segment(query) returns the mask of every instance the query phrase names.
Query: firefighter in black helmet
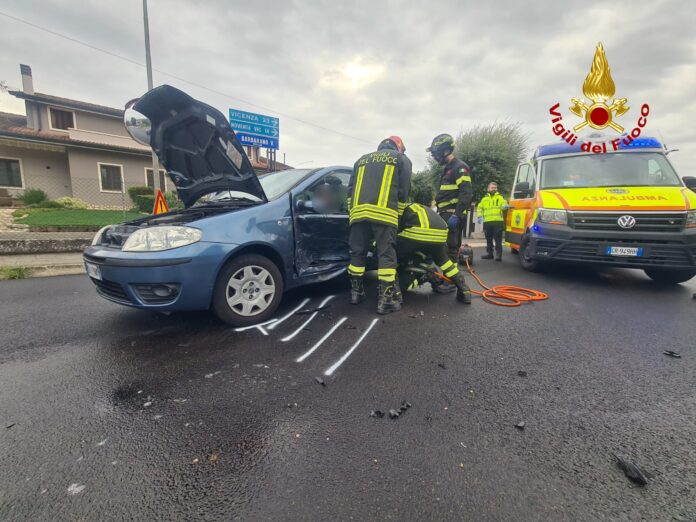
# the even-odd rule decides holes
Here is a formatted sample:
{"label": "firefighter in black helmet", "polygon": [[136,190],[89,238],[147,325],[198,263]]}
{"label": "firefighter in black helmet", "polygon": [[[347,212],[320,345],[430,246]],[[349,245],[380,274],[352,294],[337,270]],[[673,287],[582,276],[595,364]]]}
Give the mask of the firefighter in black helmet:
{"label": "firefighter in black helmet", "polygon": [[355,163],[348,190],[351,260],[348,270],[351,282],[351,304],[359,304],[365,297],[363,282],[367,254],[372,242],[375,242],[378,261],[378,274],[379,286],[377,312],[383,314],[401,310],[401,294],[396,275],[397,262],[396,251],[396,241],[398,220],[406,205],[410,190],[412,167],[411,160],[404,154],[405,149],[403,142],[398,136],[391,136],[380,143],[376,151],[364,155]]}
{"label": "firefighter in black helmet", "polygon": [[427,150],[437,162],[444,167],[436,197],[436,202],[439,214],[448,224],[448,254],[451,260],[456,263],[459,248],[461,244],[462,234],[465,224],[467,210],[472,200],[473,194],[470,170],[467,164],[455,157],[454,152],[455,143],[453,137],[448,134],[440,134],[433,139],[431,146]]}

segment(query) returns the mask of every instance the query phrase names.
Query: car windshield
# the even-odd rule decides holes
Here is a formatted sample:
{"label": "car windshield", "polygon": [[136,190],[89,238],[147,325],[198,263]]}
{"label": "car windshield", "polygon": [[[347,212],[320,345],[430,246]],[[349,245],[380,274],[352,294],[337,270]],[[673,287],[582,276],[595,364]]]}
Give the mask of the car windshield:
{"label": "car windshield", "polygon": [[304,178],[307,174],[311,172],[311,169],[290,169],[266,174],[258,178],[268,200],[273,200],[279,197],[288,191],[296,184]]}
{"label": "car windshield", "polygon": [[543,159],[541,173],[541,189],[562,188],[572,188],[618,186],[682,186],[679,178],[663,154],[656,152],[625,152],[561,157]]}

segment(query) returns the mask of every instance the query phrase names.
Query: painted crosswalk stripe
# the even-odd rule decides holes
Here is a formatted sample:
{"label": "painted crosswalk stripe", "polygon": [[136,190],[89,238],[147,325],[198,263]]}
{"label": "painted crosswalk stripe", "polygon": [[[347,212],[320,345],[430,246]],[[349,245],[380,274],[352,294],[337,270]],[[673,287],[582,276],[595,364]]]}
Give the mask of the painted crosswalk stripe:
{"label": "painted crosswalk stripe", "polygon": [[307,352],[297,359],[296,362],[302,362],[321,346],[333,333],[341,324],[347,320],[347,317],[343,317]]}
{"label": "painted crosswalk stripe", "polygon": [[243,327],[235,328],[234,331],[236,332],[240,332],[256,328],[256,329],[263,330],[263,327],[271,324],[277,321],[277,319],[272,319],[270,320],[259,324]]}
{"label": "painted crosswalk stripe", "polygon": [[[286,342],[291,340],[309,324],[318,314],[319,310],[313,312],[311,316],[293,333],[281,339],[282,342]],[[335,295],[330,295],[321,302],[317,308],[320,309],[324,307]]]}
{"label": "painted crosswalk stripe", "polygon": [[279,320],[275,321],[272,325],[268,326],[268,330],[272,330],[280,324],[291,317],[311,300],[306,298],[294,309]]}
{"label": "painted crosswalk stripe", "polygon": [[340,367],[351,354],[360,344],[379,320],[379,319],[375,317],[369,326],[352,347],[333,365],[327,370],[324,375],[328,376],[332,375],[335,370]]}

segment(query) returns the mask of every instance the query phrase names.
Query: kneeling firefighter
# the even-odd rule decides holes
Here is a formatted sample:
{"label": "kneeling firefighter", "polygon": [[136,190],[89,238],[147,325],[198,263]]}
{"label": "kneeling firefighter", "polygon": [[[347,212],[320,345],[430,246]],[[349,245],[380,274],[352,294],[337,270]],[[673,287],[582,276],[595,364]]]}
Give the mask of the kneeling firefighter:
{"label": "kneeling firefighter", "polygon": [[351,304],[358,304],[365,298],[363,280],[367,255],[373,240],[377,251],[379,289],[378,294],[377,313],[384,314],[401,310],[400,290],[396,276],[397,261],[396,250],[396,240],[399,216],[402,214],[409,196],[412,170],[411,160],[404,154],[405,148],[402,140],[397,136],[391,136],[380,143],[376,152],[365,154],[355,163],[348,189],[351,261],[348,267],[348,272],[351,282]]}
{"label": "kneeling firefighter", "polygon": [[397,255],[399,259],[408,259],[419,253],[429,256],[440,269],[445,276],[457,287],[456,299],[466,304],[471,304],[471,292],[465,281],[464,275],[459,271],[457,264],[449,258],[447,245],[448,233],[447,223],[435,212],[426,206],[416,203],[407,206],[399,222],[399,230],[397,242]]}

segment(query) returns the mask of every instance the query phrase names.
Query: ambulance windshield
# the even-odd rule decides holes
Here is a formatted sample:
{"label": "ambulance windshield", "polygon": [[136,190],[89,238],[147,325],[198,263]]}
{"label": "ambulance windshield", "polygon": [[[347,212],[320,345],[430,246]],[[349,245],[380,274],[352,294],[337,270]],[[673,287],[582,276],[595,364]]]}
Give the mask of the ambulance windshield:
{"label": "ambulance windshield", "polygon": [[541,172],[541,188],[546,189],[598,187],[637,186],[681,186],[680,179],[663,154],[655,152],[620,152],[616,153],[583,155],[552,158],[547,158],[542,161]]}

